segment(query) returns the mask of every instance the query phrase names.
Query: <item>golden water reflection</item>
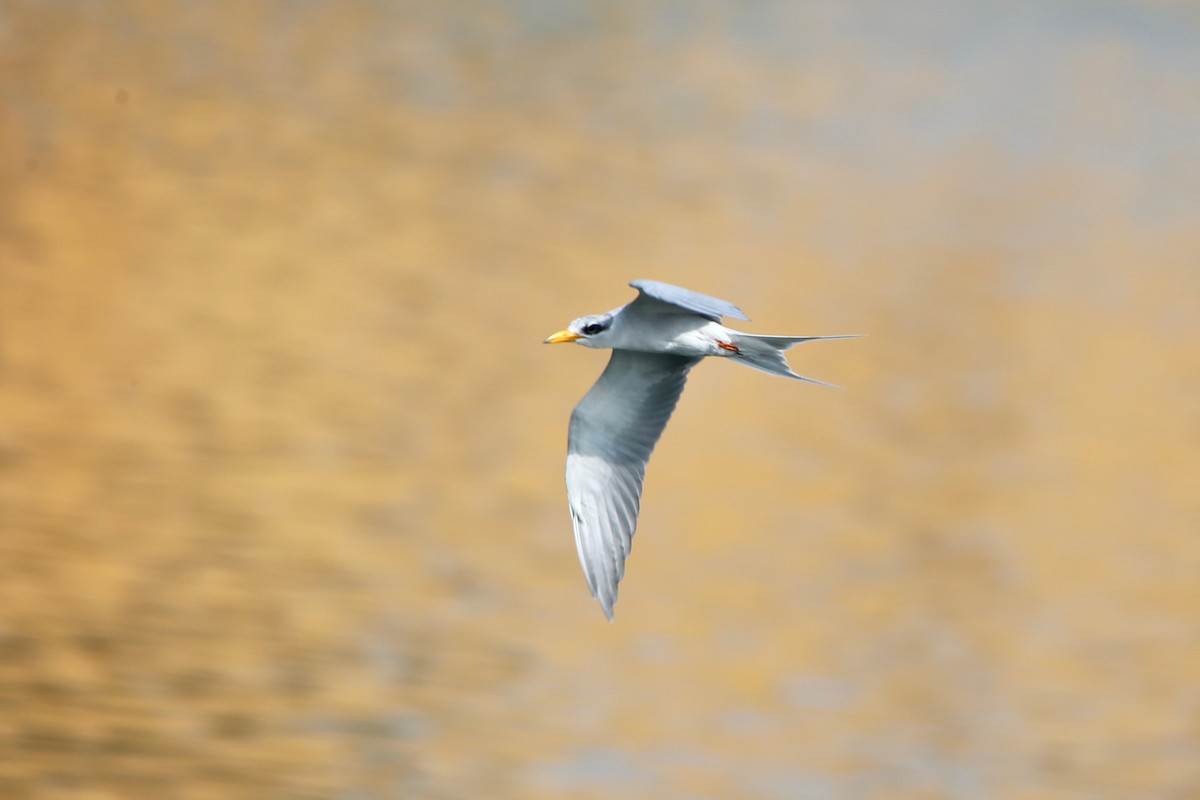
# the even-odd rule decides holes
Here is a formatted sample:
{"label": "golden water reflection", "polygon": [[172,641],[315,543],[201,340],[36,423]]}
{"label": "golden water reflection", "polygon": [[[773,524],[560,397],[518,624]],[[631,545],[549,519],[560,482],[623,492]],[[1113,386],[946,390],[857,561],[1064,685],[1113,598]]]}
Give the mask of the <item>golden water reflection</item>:
{"label": "golden water reflection", "polygon": [[[5,105],[0,178],[0,796],[107,798],[1065,798],[1190,797],[1200,788],[1200,432],[1195,419],[1200,185],[1197,14],[1182,4],[944,4],[630,3],[150,5],[122,0],[103,4],[10,3],[0,15]],[[567,414],[604,365],[604,354],[539,344],[573,317],[623,304],[640,276],[677,282],[738,303],[757,332],[870,334],[792,351],[797,371],[847,386],[840,392],[796,385],[720,363],[698,368],[650,470],[641,529],[612,626],[587,595],[570,536],[561,476]]]}

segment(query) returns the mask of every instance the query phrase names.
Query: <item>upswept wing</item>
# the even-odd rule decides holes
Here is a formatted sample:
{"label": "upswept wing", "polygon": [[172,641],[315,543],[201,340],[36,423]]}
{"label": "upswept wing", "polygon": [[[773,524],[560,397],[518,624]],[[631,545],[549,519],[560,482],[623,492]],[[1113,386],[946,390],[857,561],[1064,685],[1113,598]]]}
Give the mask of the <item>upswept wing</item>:
{"label": "upswept wing", "polygon": [[567,491],[578,553],[590,589],[610,620],[636,527],[646,464],[684,388],[688,371],[700,359],[614,349],[607,368],[573,412],[570,424],[566,473]]}
{"label": "upswept wing", "polygon": [[657,303],[675,307],[719,323],[722,317],[726,316],[741,320],[749,319],[740,309],[728,302],[673,285],[653,280],[638,280],[630,282],[630,286],[639,290],[639,295],[631,305],[636,306],[648,303]]}

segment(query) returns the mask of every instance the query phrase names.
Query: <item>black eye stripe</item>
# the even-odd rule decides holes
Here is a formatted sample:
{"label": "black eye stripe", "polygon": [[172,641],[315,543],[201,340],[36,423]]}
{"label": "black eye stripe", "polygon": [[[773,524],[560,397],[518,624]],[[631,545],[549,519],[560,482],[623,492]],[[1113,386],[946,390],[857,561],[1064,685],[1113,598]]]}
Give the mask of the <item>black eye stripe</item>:
{"label": "black eye stripe", "polygon": [[604,326],[597,323],[590,323],[590,324],[583,326],[581,330],[584,335],[594,335],[599,333],[604,330]]}

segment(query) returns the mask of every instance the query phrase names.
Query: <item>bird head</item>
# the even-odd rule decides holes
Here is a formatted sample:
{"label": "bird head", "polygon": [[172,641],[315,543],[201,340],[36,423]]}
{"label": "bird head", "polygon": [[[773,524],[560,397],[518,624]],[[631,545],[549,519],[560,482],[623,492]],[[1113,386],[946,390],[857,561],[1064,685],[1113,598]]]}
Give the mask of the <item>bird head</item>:
{"label": "bird head", "polygon": [[603,348],[609,346],[607,343],[613,319],[613,313],[585,316],[572,321],[567,328],[552,335],[543,341],[546,343],[564,343],[573,342],[586,346],[596,348]]}

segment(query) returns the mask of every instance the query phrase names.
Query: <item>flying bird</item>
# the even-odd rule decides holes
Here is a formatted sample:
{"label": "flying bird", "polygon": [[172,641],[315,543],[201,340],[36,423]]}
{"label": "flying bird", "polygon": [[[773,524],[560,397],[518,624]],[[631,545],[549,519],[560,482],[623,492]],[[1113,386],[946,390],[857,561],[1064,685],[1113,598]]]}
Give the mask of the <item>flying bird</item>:
{"label": "flying bird", "polygon": [[683,390],[688,373],[701,359],[712,356],[728,358],[760,371],[820,385],[831,385],[793,373],[782,353],[794,345],[812,340],[850,338],[854,336],[767,336],[744,333],[721,325],[722,316],[749,321],[743,312],[731,303],[659,281],[639,280],[629,284],[640,292],[632,302],[609,312],[577,318],[567,328],[546,338],[545,343],[571,343],[614,351],[603,374],[575,408],[569,424],[566,485],[577,550],[590,591],[610,621],[637,524],[646,464]]}

